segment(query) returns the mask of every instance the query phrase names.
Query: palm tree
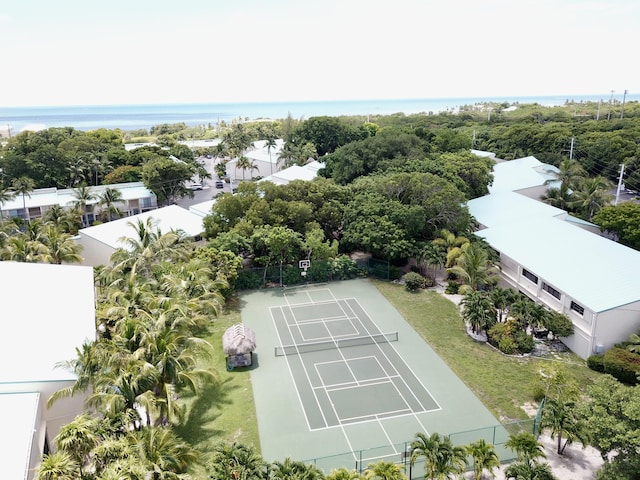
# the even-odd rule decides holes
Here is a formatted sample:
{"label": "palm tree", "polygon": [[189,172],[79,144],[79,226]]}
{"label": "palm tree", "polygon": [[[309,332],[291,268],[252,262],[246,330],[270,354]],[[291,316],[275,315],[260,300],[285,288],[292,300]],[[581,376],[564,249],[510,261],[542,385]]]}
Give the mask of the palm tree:
{"label": "palm tree", "polygon": [[566,211],[570,210],[572,199],[572,193],[566,183],[562,183],[559,188],[549,188],[546,194],[542,195],[541,199],[543,202]]}
{"label": "palm tree", "polygon": [[132,448],[147,472],[145,479],[155,480],[166,479],[179,479],[181,474],[185,474],[189,468],[197,464],[200,460],[199,453],[176,435],[172,429],[153,427],[129,433],[129,437]]}
{"label": "palm tree", "polygon": [[472,290],[464,295],[460,303],[463,308],[462,313],[462,317],[469,326],[474,334],[489,329],[496,321],[496,315],[495,308],[488,294],[482,291]]}
{"label": "palm tree", "polygon": [[441,268],[445,265],[446,259],[446,253],[443,247],[435,243],[431,242],[424,245],[424,247],[419,252],[417,260],[418,265],[421,270],[423,265],[427,267],[430,265],[434,267],[433,278],[435,282],[437,275],[437,269]]}
{"label": "palm tree", "polygon": [[[585,446],[589,440],[588,430],[585,421],[578,416],[575,402],[570,400],[546,398],[544,405],[540,429],[550,429],[550,435],[552,439],[557,435],[557,453],[562,456],[567,445],[572,443],[576,440],[580,441]],[[563,435],[566,443],[562,444]]]}
{"label": "palm tree", "polygon": [[509,439],[505,444],[506,447],[514,451],[517,456],[518,462],[522,462],[530,465],[534,463],[537,463],[540,458],[546,458],[543,447],[532,433],[528,432],[521,432],[510,436]]}
{"label": "palm tree", "polygon": [[58,204],[55,204],[48,208],[42,217],[44,221],[53,225],[66,233],[77,233],[77,228],[80,223],[74,215],[70,215],[70,211],[66,209]]}
{"label": "palm tree", "polygon": [[68,453],[63,451],[59,451],[57,452],[45,455],[40,465],[37,470],[37,480],[78,480],[80,473],[78,465]]}
{"label": "palm tree", "polygon": [[391,462],[387,462],[382,460],[376,463],[369,464],[364,472],[364,478],[368,480],[406,480],[407,478],[403,471],[403,467],[401,465]]}
{"label": "palm tree", "polygon": [[501,322],[505,320],[506,313],[516,298],[516,292],[509,288],[505,288],[497,286],[490,291],[489,295],[495,309],[497,317],[497,321]]}
{"label": "palm tree", "polygon": [[556,172],[548,169],[546,173],[553,175],[555,178],[546,182],[548,184],[559,181],[561,185],[564,185],[567,190],[571,189],[580,181],[587,176],[587,173],[581,165],[576,160],[570,159],[566,159],[559,163],[558,172]]}
{"label": "palm tree", "polygon": [[484,471],[488,470],[492,478],[495,478],[494,469],[500,467],[500,461],[493,445],[486,443],[484,439],[481,439],[468,445],[467,450],[468,455],[472,457],[473,461],[474,480],[481,480]]}
{"label": "palm tree", "polygon": [[89,203],[97,198],[90,187],[85,184],[83,184],[73,190],[73,194],[75,198],[74,205],[79,208],[82,213],[82,227],[89,227],[88,211],[88,207]]}
{"label": "palm tree", "polygon": [[47,224],[44,228],[41,242],[46,246],[47,252],[43,256],[43,260],[47,263],[59,264],[66,263],[81,263],[83,259],[80,255],[82,246],[73,240],[70,234],[61,232],[60,229],[52,224]]}
{"label": "palm tree", "polygon": [[14,179],[12,183],[12,190],[17,194],[22,195],[23,205],[23,209],[26,221],[28,222],[30,221],[30,217],[28,209],[26,207],[26,197],[31,197],[31,193],[35,187],[35,182],[30,178],[24,176]]}
{"label": "palm tree", "polygon": [[48,253],[45,245],[38,241],[30,240],[26,234],[19,233],[6,239],[5,244],[0,251],[0,259],[19,262],[34,263],[38,263],[43,261],[43,257]]}
{"label": "palm tree", "polygon": [[515,462],[507,467],[505,474],[507,478],[519,480],[557,480],[557,477],[553,473],[551,466],[547,463],[540,463],[530,464],[522,462]]}
{"label": "palm tree", "polygon": [[480,243],[467,243],[461,247],[461,255],[457,258],[454,266],[447,269],[447,271],[457,276],[464,283],[461,292],[472,290],[476,290],[497,283],[498,279],[498,271],[490,259],[487,250]]}
{"label": "palm tree", "polygon": [[116,213],[120,216],[120,211],[113,205],[123,200],[122,192],[118,189],[107,187],[98,197],[98,201],[99,205],[106,205],[107,216],[109,223],[112,219],[112,213]]}
{"label": "palm tree", "polygon": [[5,203],[11,200],[15,197],[16,193],[11,191],[7,188],[0,184],[0,222],[4,221],[4,217],[2,208]]}
{"label": "palm tree", "polygon": [[268,135],[265,141],[265,146],[267,149],[269,157],[270,167],[270,173],[273,174],[273,166],[271,154],[272,149],[276,148],[277,144],[275,136],[271,135]]}
{"label": "palm tree", "polygon": [[323,479],[323,474],[316,466],[306,464],[301,461],[295,461],[290,458],[285,458],[284,462],[277,461],[272,463],[269,468],[269,474],[268,478],[271,480],[287,480],[291,479],[318,480]]}
{"label": "palm tree", "polygon": [[216,445],[213,449],[212,459],[207,465],[207,473],[212,480],[226,480],[230,479],[245,480],[260,480],[265,479],[266,463],[261,456],[253,447],[235,442],[230,443],[223,442]]}
{"label": "palm tree", "polygon": [[243,155],[239,157],[236,163],[236,169],[241,169],[243,173],[243,182],[245,179],[245,171],[248,170],[251,172],[251,177],[253,174],[253,170],[258,170],[258,168],[253,161],[252,161],[247,157]]}
{"label": "palm tree", "polygon": [[87,464],[92,449],[98,445],[99,439],[97,431],[98,427],[98,421],[87,413],[83,413],[77,417],[71,422],[62,427],[55,439],[55,443],[60,450],[69,454],[79,467],[80,479],[82,476],[82,467]]}
{"label": "palm tree", "polygon": [[411,452],[410,463],[412,467],[419,458],[424,457],[425,463],[425,478],[433,479],[448,478],[452,474],[462,474],[467,464],[466,451],[464,447],[458,446],[453,446],[449,437],[441,437],[438,433],[434,433],[429,436],[422,433],[417,433],[415,438],[411,445]]}
{"label": "palm tree", "polygon": [[577,186],[571,197],[571,201],[570,206],[583,216],[587,221],[592,221],[594,215],[603,207],[609,204],[613,198],[609,191],[611,187],[610,181],[600,175],[596,177],[582,180]]}
{"label": "palm tree", "polygon": [[350,470],[344,467],[337,469],[333,469],[329,474],[325,476],[325,480],[362,480],[362,476],[355,470]]}
{"label": "palm tree", "polygon": [[469,240],[463,236],[458,236],[446,229],[442,229],[438,234],[438,237],[433,240],[432,243],[442,248],[446,251],[446,267],[450,267],[454,265],[456,258],[460,255],[462,246],[469,243]]}
{"label": "palm tree", "polygon": [[283,146],[278,155],[278,170],[280,170],[283,166],[287,167],[294,164],[296,159],[296,154],[294,144],[288,140]]}

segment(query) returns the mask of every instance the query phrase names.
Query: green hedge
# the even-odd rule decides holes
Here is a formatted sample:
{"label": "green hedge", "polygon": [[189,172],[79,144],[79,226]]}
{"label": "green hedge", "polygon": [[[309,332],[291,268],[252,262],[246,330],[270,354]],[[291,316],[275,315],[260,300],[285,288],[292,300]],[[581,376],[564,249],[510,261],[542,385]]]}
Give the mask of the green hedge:
{"label": "green hedge", "polygon": [[634,385],[638,383],[638,376],[640,373],[640,355],[619,347],[614,347],[605,353],[603,358],[604,372],[613,376],[623,383]]}

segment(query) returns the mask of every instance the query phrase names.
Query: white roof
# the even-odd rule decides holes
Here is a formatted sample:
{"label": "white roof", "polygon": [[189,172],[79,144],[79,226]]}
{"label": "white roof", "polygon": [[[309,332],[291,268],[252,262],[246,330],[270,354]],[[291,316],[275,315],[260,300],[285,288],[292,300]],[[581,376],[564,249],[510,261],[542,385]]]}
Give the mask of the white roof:
{"label": "white roof", "polygon": [[486,227],[491,227],[505,224],[507,225],[524,220],[540,217],[544,217],[548,218],[555,217],[563,218],[568,216],[567,212],[561,209],[530,198],[515,192],[509,191],[501,191],[473,199],[467,202],[467,205],[471,214],[478,222]]}
{"label": "white roof", "polygon": [[284,139],[275,139],[276,146],[271,148],[270,153],[266,146],[266,140],[261,140],[253,142],[254,148],[245,152],[245,156],[250,159],[256,161],[261,161],[263,162],[277,164],[279,155],[283,147],[284,143]]}
{"label": "white roof", "polygon": [[[57,205],[64,207],[69,207],[73,205],[76,200],[74,193],[74,189],[58,189],[54,187],[50,188],[38,189],[31,192],[30,196],[25,195],[25,203],[27,208],[34,207]],[[91,192],[97,195],[101,194],[108,188],[118,189],[122,194],[123,201],[145,198],[154,197],[154,195],[150,190],[146,188],[142,182],[131,182],[126,183],[96,186],[91,186]],[[23,209],[23,196],[19,194],[11,200],[3,203],[2,210]],[[90,205],[97,204],[99,200],[95,199],[87,203]]]}
{"label": "white roof", "polygon": [[211,213],[212,208],[216,201],[217,200],[213,199],[193,205],[189,207],[189,211],[201,217],[205,217]]}
{"label": "white roof", "polygon": [[489,188],[490,193],[505,191],[513,191],[531,187],[542,186],[549,180],[553,181],[556,177],[551,172],[558,172],[557,168],[551,165],[545,164],[541,162],[532,156],[498,163],[493,168],[494,182]]}
{"label": "white roof", "polygon": [[3,456],[2,467],[2,474],[3,478],[16,480],[28,478],[28,473],[30,466],[30,456],[34,431],[36,425],[39,397],[39,393],[0,394],[0,423],[2,427],[0,431],[0,450]]}
{"label": "white roof", "polygon": [[74,380],[74,375],[66,370],[54,368],[58,362],[71,360],[76,357],[76,348],[95,337],[94,279],[92,268],[85,266],[6,262],[0,262],[0,294],[3,299],[0,318],[0,392],[4,383],[33,381]]}
{"label": "white roof", "polygon": [[476,232],[477,235],[486,239],[492,247],[516,261],[554,287],[563,291],[594,312],[601,312],[635,302],[640,301],[637,274],[640,269],[640,252],[556,218],[529,217]]}
{"label": "white roof", "polygon": [[482,157],[495,158],[496,154],[492,152],[484,151],[479,150],[471,149],[471,153],[477,156]]}
{"label": "white roof", "polygon": [[167,233],[172,230],[181,230],[190,236],[196,236],[201,234],[204,230],[203,223],[203,218],[177,205],[173,205],[123,218],[102,224],[89,227],[80,230],[78,234],[93,238],[102,243],[115,249],[126,247],[120,240],[122,237],[133,238],[137,236],[135,229],[130,223],[136,225],[139,219],[146,223],[146,218],[153,218],[156,223],[156,227],[163,233]]}
{"label": "white roof", "polygon": [[324,164],[317,161],[313,161],[303,166],[295,165],[266,177],[259,181],[269,181],[277,185],[287,184],[294,180],[303,180],[308,181],[312,180],[317,176],[318,170],[324,167]]}

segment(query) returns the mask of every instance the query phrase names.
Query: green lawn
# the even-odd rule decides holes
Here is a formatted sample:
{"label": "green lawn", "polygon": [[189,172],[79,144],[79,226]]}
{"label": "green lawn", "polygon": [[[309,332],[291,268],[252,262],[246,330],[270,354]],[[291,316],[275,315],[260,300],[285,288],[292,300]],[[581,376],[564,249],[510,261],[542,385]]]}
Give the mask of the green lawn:
{"label": "green lawn", "polygon": [[552,359],[544,359],[533,357],[514,358],[506,356],[486,345],[474,341],[467,334],[457,306],[446,298],[433,291],[408,292],[403,286],[381,281],[372,282],[413,327],[431,346],[456,374],[478,397],[495,416],[503,422],[528,418],[521,406],[527,402],[533,402],[532,382],[541,366],[553,362],[561,362],[566,364],[568,374],[574,377],[580,386],[584,386],[592,382],[599,374],[589,369],[583,360],[571,353],[558,354]]}
{"label": "green lawn", "polygon": [[203,389],[196,398],[186,398],[187,412],[185,423],[176,428],[178,434],[205,454],[205,463],[212,446],[223,440],[234,441],[254,446],[259,450],[259,441],[257,421],[249,371],[245,369],[237,369],[229,373],[225,367],[225,358],[222,348],[222,335],[227,328],[241,321],[239,305],[231,303],[221,315],[215,319],[206,339],[214,346],[214,355],[203,364],[202,368],[209,368],[217,373],[217,382]]}
{"label": "green lawn", "polygon": [[[521,358],[507,357],[486,345],[475,342],[466,333],[457,306],[442,296],[432,291],[409,292],[402,286],[386,282],[373,280],[374,284],[380,291],[497,418],[504,422],[529,418],[520,406],[533,401],[531,384],[541,366],[553,361],[565,363],[571,367],[566,370],[583,386],[592,382],[599,374],[590,370],[582,360],[572,354],[558,355],[555,359]],[[213,445],[220,440],[237,441],[259,447],[258,427],[249,372],[237,370],[226,372],[221,339],[226,328],[240,321],[240,310],[238,304],[230,304],[221,316],[215,320],[208,339],[214,347],[215,355],[206,365],[218,372],[218,383],[208,388],[195,398],[186,399],[188,410],[186,423],[176,429],[181,436],[204,452],[210,452]]]}

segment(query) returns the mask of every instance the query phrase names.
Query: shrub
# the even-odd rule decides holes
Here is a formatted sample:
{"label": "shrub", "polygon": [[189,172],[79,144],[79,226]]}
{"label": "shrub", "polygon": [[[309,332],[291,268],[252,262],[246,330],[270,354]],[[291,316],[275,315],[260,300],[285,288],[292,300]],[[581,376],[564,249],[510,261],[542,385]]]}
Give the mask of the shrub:
{"label": "shrub", "polygon": [[403,273],[402,269],[396,266],[392,265],[389,269],[389,280],[397,280],[401,278]]}
{"label": "shrub", "polygon": [[359,272],[356,262],[346,255],[341,255],[333,260],[330,270],[331,275],[334,279],[339,280],[349,279],[358,276]]}
{"label": "shrub", "polygon": [[530,353],[535,347],[535,342],[532,336],[527,335],[525,331],[517,331],[514,336],[514,342],[515,340],[517,350],[521,353]]}
{"label": "shrub", "polygon": [[455,281],[454,280],[450,280],[445,290],[446,295],[447,294],[457,294],[459,289],[459,284]]}
{"label": "shrub", "polygon": [[515,342],[511,336],[504,336],[500,338],[498,345],[497,345],[500,351],[506,354],[512,354],[516,352],[517,346]]}
{"label": "shrub", "polygon": [[618,347],[614,347],[605,353],[603,358],[604,372],[613,376],[623,383],[634,385],[638,383],[637,377],[640,373],[640,355]]}
{"label": "shrub", "polygon": [[602,373],[604,373],[605,370],[604,365],[604,357],[600,355],[593,355],[589,357],[588,356],[587,363],[588,367],[593,370]]}
{"label": "shrub", "polygon": [[549,311],[543,321],[544,327],[555,335],[561,337],[566,337],[572,335],[574,332],[574,325],[570,318],[566,315],[553,311]]}
{"label": "shrub", "polygon": [[237,277],[235,281],[235,288],[238,290],[244,290],[257,289],[261,287],[263,282],[262,278],[259,274],[252,270],[240,270]]}
{"label": "shrub", "polygon": [[424,278],[419,274],[414,272],[410,272],[405,274],[403,278],[407,291],[415,291],[424,288],[425,283]]}
{"label": "shrub", "polygon": [[488,330],[487,335],[489,343],[497,348],[505,354],[524,353],[528,353],[532,351],[535,345],[533,338],[520,328],[514,319],[510,319],[502,323],[497,323]]}

